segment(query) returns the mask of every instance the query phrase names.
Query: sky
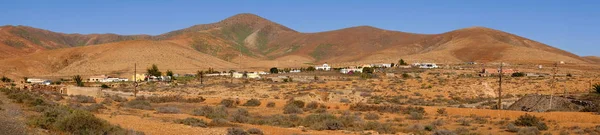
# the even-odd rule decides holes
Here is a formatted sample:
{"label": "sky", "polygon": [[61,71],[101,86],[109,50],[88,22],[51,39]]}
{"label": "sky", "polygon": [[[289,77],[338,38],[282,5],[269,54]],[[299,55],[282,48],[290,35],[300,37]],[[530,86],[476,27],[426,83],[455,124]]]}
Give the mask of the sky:
{"label": "sky", "polygon": [[179,0],[39,0],[1,0],[0,5],[0,25],[23,25],[65,33],[79,33],[83,34],[98,33],[112,33],[128,35],[135,34],[143,34],[156,35],[198,24],[204,24],[216,22],[239,13],[252,13],[301,32],[318,32],[334,30],[349,27],[367,25],[384,29],[415,33],[432,34],[442,33],[458,29],[476,26],[486,27],[504,31],[534,40],[583,56],[600,56],[600,0],[505,0],[501,1],[483,0],[462,0],[458,1],[440,0],[400,0],[396,1],[356,0],[300,0],[296,1],[288,0],[275,1],[263,0],[221,0],[217,1]]}

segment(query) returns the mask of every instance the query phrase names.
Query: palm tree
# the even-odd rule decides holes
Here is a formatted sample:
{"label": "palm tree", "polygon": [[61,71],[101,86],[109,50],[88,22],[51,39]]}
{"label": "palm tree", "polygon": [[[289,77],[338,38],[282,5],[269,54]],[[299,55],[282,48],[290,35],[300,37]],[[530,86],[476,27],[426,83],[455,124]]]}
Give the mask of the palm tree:
{"label": "palm tree", "polygon": [[197,72],[197,76],[196,74],[197,78],[199,78],[201,86],[203,84],[204,72],[199,70]]}

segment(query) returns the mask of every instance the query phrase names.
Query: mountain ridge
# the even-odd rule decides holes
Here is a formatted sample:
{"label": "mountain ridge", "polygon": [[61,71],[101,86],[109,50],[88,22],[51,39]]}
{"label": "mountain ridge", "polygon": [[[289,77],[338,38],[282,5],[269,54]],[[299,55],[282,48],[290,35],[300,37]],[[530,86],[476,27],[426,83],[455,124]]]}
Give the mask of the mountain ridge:
{"label": "mountain ridge", "polygon": [[[39,70],[46,74],[57,72],[68,73],[67,69],[88,68],[80,65],[91,65],[100,66],[106,64],[111,65],[111,61],[101,61],[87,54],[110,54],[124,60],[112,59],[112,61],[132,62],[137,61],[153,61],[148,58],[129,56],[134,55],[156,54],[162,56],[154,59],[161,59],[165,57],[180,59],[185,63],[198,63],[197,59],[190,59],[186,57],[201,57],[206,59],[202,63],[222,63],[214,66],[203,64],[196,64],[198,68],[218,67],[224,69],[247,67],[267,68],[279,65],[290,67],[308,66],[303,63],[351,63],[360,64],[378,62],[394,62],[402,58],[409,62],[435,62],[442,63],[483,62],[544,63],[560,61],[575,63],[596,63],[591,60],[539,42],[506,32],[490,28],[478,26],[459,29],[437,34],[422,34],[382,29],[372,26],[364,25],[328,31],[312,33],[303,33],[253,14],[244,13],[235,15],[217,22],[208,24],[200,24],[154,36],[146,35],[86,34],[67,34],[29,27],[0,27],[0,52],[8,54],[0,57],[0,64],[10,64],[14,62],[33,60],[51,69],[30,68],[30,71]],[[112,65],[121,65],[110,70],[124,70],[128,64],[112,63]],[[152,44],[147,47],[161,47],[164,51],[154,49],[140,48],[141,44]],[[55,63],[44,63],[45,58],[39,55],[56,58]],[[11,69],[20,68],[28,68],[35,65],[22,64],[23,66],[6,67]],[[132,50],[125,55],[113,52],[123,52],[118,49]],[[113,49],[98,53],[99,48],[108,47]],[[73,53],[81,55],[65,56],[61,53]],[[154,61],[160,64],[168,65],[173,63]],[[133,51],[130,47],[144,51]],[[199,54],[177,54],[182,52]],[[195,67],[187,64],[186,68]],[[244,62],[250,60],[255,62]]]}

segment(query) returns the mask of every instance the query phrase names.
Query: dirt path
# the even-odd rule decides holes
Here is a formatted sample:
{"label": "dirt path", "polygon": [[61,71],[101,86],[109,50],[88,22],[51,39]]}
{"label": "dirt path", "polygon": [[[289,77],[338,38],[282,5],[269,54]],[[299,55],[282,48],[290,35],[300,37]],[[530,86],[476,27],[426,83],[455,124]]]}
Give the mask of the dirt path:
{"label": "dirt path", "polygon": [[0,94],[0,127],[0,134],[17,135],[25,135],[29,134],[28,129],[25,124],[25,118],[23,117],[23,113],[19,105],[11,102],[7,97],[7,96],[3,94],[4,93]]}

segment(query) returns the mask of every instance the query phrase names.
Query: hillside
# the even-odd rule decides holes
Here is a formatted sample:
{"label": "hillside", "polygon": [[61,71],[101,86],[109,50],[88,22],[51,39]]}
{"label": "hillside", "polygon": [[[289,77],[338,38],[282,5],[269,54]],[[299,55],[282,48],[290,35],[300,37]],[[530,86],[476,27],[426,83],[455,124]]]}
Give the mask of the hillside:
{"label": "hillside", "polygon": [[61,49],[45,51],[21,57],[0,60],[0,68],[1,74],[12,76],[65,76],[78,75],[89,76],[101,74],[105,74],[120,75],[124,77],[129,77],[134,70],[134,63],[138,64],[138,72],[145,72],[145,69],[153,64],[157,64],[162,71],[171,70],[178,73],[194,73],[195,71],[205,69],[210,67],[222,71],[219,69],[230,69],[237,66],[236,65],[202,53],[196,53],[193,49],[166,41],[126,41],[124,42],[112,43],[95,46],[90,46]]}
{"label": "hillside", "polygon": [[590,63],[594,58],[583,58],[571,53],[522,37],[502,31],[481,27],[466,28],[438,34],[420,34],[386,30],[368,26],[360,26],[331,31],[312,33],[302,33],[253,14],[238,14],[218,22],[207,24],[197,25],[155,36],[141,35],[126,36],[111,34],[92,34],[88,35],[59,33],[23,26],[4,26],[0,28],[0,52],[7,55],[0,56],[1,69],[5,73],[29,75],[42,74],[79,74],[86,73],[93,74],[117,72],[129,72],[133,63],[155,63],[176,70],[192,71],[192,69],[209,67],[226,69],[241,68],[302,67],[312,63],[326,63],[349,65],[382,62],[396,62],[400,57],[410,62],[459,63],[472,61],[479,62],[540,63],[552,63],[558,61],[573,63]]}
{"label": "hillside", "polygon": [[583,57],[583,58],[593,63],[600,64],[600,57],[596,56],[587,56]]}
{"label": "hillside", "polygon": [[147,35],[136,35],[128,36],[112,34],[90,34],[86,35],[78,34],[69,34],[59,33],[41,29],[25,26],[0,26],[0,53],[7,55],[0,55],[0,59],[5,58],[22,55],[39,51],[80,46],[93,45],[121,41],[141,39],[148,39],[151,37]]}

